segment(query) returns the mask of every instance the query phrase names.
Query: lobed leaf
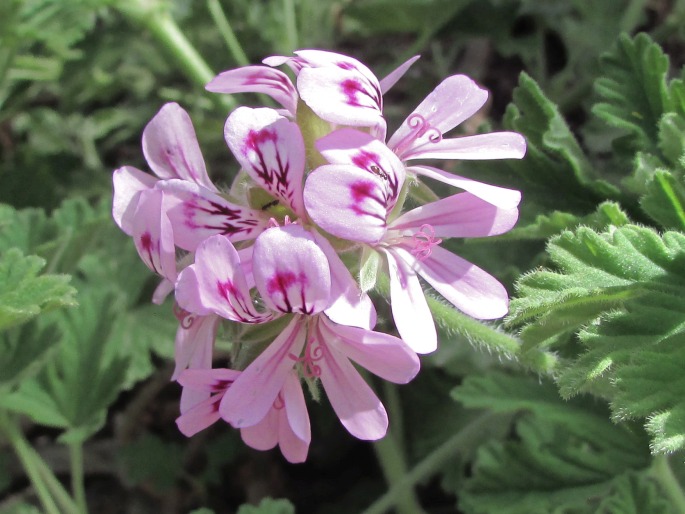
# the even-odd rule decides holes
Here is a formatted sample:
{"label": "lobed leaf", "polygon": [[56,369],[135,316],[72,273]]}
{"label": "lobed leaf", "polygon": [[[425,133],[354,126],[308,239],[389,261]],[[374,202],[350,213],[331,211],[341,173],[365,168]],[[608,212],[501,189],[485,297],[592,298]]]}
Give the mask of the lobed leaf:
{"label": "lobed leaf", "polygon": [[62,275],[39,275],[40,270],[44,267],[46,261],[36,256],[24,256],[20,250],[14,248],[5,252],[0,258],[0,330],[5,329],[23,323],[36,316],[42,311],[49,310],[60,307],[75,305],[75,289],[69,285],[70,277]]}

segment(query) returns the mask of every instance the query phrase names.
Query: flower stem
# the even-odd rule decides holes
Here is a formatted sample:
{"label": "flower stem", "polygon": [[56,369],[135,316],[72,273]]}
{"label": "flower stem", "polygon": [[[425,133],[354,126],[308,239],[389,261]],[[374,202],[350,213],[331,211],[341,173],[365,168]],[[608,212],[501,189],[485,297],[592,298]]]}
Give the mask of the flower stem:
{"label": "flower stem", "polygon": [[[394,385],[384,382],[384,399],[389,413],[390,425],[394,430],[389,430],[385,437],[374,442],[373,447],[387,483],[390,488],[406,475],[407,471],[406,459],[403,444],[401,407],[398,392]],[[420,514],[424,512],[415,494],[413,487],[409,486],[403,489],[398,495],[396,506],[398,514]]]}
{"label": "flower stem", "polygon": [[403,499],[402,493],[408,489],[413,487],[418,483],[430,477],[439,471],[443,465],[465,448],[470,448],[475,444],[490,425],[500,418],[500,414],[487,413],[478,417],[468,425],[438,447],[420,462],[409,472],[395,480],[389,490],[361,514],[383,514],[394,506],[399,507],[398,503]]}
{"label": "flower stem", "polygon": [[[191,81],[203,88],[216,75],[183,33],[170,14],[161,3],[151,0],[129,0],[120,2],[114,3],[118,10],[132,21],[145,27],[177,63],[179,67]],[[227,110],[232,110],[236,106],[235,101],[228,95],[211,95],[215,102],[221,107]]]}
{"label": "flower stem", "polygon": [[4,412],[0,410],[0,433],[4,433],[14,450],[29,478],[44,509],[47,514],[59,514],[63,512],[74,513],[78,512],[76,505],[49,468],[24,437],[15,421]]}
{"label": "flower stem", "polygon": [[669,464],[667,455],[659,455],[654,458],[651,474],[658,482],[663,490],[670,500],[676,512],[685,512],[685,494],[680,483],[674,474]]}
{"label": "flower stem", "polygon": [[283,0],[283,26],[285,30],[285,40],[287,47],[287,49],[290,53],[298,48],[298,36],[296,24],[296,17],[294,1],[292,0]]}
{"label": "flower stem", "polygon": [[225,42],[228,49],[236,63],[241,66],[248,66],[250,63],[232,28],[228,19],[218,0],[207,0],[208,9]]}
{"label": "flower stem", "polygon": [[69,448],[71,475],[71,483],[72,493],[78,507],[78,512],[82,514],[87,514],[88,511],[85,492],[84,481],[83,456],[83,445],[79,442],[73,442],[68,444]]}

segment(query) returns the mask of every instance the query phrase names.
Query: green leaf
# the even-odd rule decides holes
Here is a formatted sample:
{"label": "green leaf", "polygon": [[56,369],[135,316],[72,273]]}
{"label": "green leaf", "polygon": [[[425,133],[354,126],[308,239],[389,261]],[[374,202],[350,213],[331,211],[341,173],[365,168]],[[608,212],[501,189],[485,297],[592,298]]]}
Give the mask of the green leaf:
{"label": "green leaf", "polygon": [[[504,122],[505,126],[524,135],[527,141],[527,157],[520,161],[511,160],[506,163],[514,172],[527,182],[528,186],[535,192],[536,201],[551,208],[577,210],[579,206],[590,207],[593,197],[597,199],[614,198],[619,195],[619,190],[614,186],[599,178],[584,152],[555,104],[546,97],[536,82],[523,72],[519,79],[519,85],[513,93],[514,103],[509,105]],[[557,192],[563,189],[564,195],[560,197]]]}
{"label": "green leaf", "polygon": [[38,372],[49,357],[52,349],[60,339],[61,335],[58,329],[54,324],[46,327],[40,327],[35,323],[27,323],[0,333],[0,390],[11,387],[28,378]]}
{"label": "green leaf", "polygon": [[63,335],[59,349],[36,377],[21,383],[17,390],[0,399],[0,403],[6,408],[29,415],[38,423],[62,428],[68,431],[62,436],[65,441],[82,441],[100,428],[105,420],[106,409],[121,391],[129,361],[128,357],[107,351],[113,324],[117,321],[116,313],[120,307],[113,300],[113,296],[104,288],[100,290],[92,289],[80,296],[81,307],[66,312],[53,314],[54,319]]}
{"label": "green leaf", "polygon": [[554,211],[548,215],[541,214],[536,217],[533,223],[517,227],[498,238],[502,240],[511,239],[536,240],[545,240],[565,230],[570,230],[581,226],[585,226],[595,229],[603,229],[611,225],[620,226],[627,224],[629,220],[627,216],[621,209],[619,205],[613,202],[604,202],[598,206],[594,213],[584,216],[579,216],[566,212]]}
{"label": "green leaf", "polygon": [[295,514],[295,508],[288,500],[282,499],[277,499],[265,498],[260,502],[259,506],[247,505],[242,505],[238,510],[237,514]]}
{"label": "green leaf", "polygon": [[41,311],[75,305],[74,288],[69,286],[69,276],[47,275],[38,276],[39,271],[44,267],[46,261],[36,256],[25,256],[17,249],[9,249],[0,258],[0,330],[25,322],[38,315]]}
{"label": "green leaf", "polygon": [[598,514],[677,514],[677,510],[664,496],[663,492],[655,481],[643,474],[631,472],[622,476],[614,482],[612,493],[602,501],[596,512]]}
{"label": "green leaf", "polygon": [[594,106],[593,113],[611,125],[626,131],[630,139],[630,147],[633,151],[637,150],[657,152],[658,125],[662,115],[672,109],[666,79],[669,67],[669,60],[659,45],[653,42],[649,36],[643,33],[632,39],[625,34],[621,36],[613,49],[602,57],[601,62],[602,76],[595,81],[595,89],[602,101]]}
{"label": "green leaf", "polygon": [[662,154],[669,164],[673,166],[679,166],[680,159],[685,153],[685,142],[682,136],[685,131],[685,120],[681,115],[671,112],[663,115],[659,121],[658,127],[659,133],[659,139],[658,143]]}
{"label": "green leaf", "polygon": [[477,453],[471,477],[465,481],[463,490],[458,492],[460,508],[469,514],[547,514],[554,512],[594,513],[599,501],[611,491],[614,479],[630,469],[641,470],[649,465],[650,459],[645,436],[609,421],[607,410],[598,403],[578,398],[568,402],[560,399],[554,385],[537,379],[493,372],[481,377],[468,377],[462,385],[454,390],[453,395],[467,407],[489,409],[501,412],[519,412],[514,428],[515,436],[506,441],[492,441],[481,447]]}
{"label": "green leaf", "polygon": [[664,228],[669,229],[674,229],[685,230],[685,188],[676,178],[672,173],[666,170],[659,170],[654,173],[653,177],[646,185],[646,192],[640,201],[640,205],[647,214]]}
{"label": "green leaf", "polygon": [[556,272],[542,270],[524,277],[519,284],[520,298],[513,302],[510,323],[524,325],[521,335],[525,348],[549,347],[563,356],[556,370],[561,393],[567,397],[582,391],[591,391],[608,399],[615,419],[647,418],[653,452],[670,451],[685,447],[685,415],[685,303],[685,235],[670,231],[660,237],[654,230],[635,226],[625,226],[600,234],[586,228],[563,234],[550,241],[549,249],[552,260],[560,270]]}

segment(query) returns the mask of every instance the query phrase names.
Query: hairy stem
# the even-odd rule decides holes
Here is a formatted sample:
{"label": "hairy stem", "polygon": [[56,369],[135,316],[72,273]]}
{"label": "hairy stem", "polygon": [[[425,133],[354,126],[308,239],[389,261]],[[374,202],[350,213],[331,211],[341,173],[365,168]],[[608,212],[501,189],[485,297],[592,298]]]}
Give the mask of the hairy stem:
{"label": "hairy stem", "polygon": [[401,501],[403,492],[435,474],[451,459],[465,449],[473,447],[489,426],[501,418],[501,414],[486,413],[477,418],[430,453],[409,472],[405,474],[394,482],[387,492],[361,514],[383,514]]}

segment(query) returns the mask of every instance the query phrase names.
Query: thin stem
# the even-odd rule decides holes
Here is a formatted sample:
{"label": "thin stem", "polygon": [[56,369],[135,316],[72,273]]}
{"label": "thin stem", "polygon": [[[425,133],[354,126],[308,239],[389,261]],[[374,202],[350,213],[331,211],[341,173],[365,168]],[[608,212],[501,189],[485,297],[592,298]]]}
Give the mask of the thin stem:
{"label": "thin stem", "polygon": [[675,476],[669,464],[667,455],[659,455],[654,458],[651,475],[657,480],[675,508],[675,512],[685,512],[685,495],[680,483]]}
{"label": "thin stem", "polygon": [[283,0],[283,26],[285,30],[285,40],[288,47],[287,50],[291,52],[298,48],[298,36],[296,24],[295,6],[293,0]]}
{"label": "thin stem", "polygon": [[24,437],[15,421],[4,412],[0,410],[0,433],[4,433],[14,450],[29,478],[46,513],[51,514],[61,514],[61,512],[73,513],[78,512],[76,505],[38,453],[32,447]]}
{"label": "thin stem", "polygon": [[[389,430],[384,438],[374,442],[373,447],[384,476],[389,487],[391,487],[405,476],[407,472],[407,466],[404,448],[402,430],[402,420],[400,400],[397,390],[394,385],[384,382],[384,400],[389,413],[390,425],[394,430]],[[413,487],[407,487],[400,493],[396,503],[397,513],[402,514],[420,514],[424,512],[415,494]]]}
{"label": "thin stem", "polygon": [[208,9],[218,29],[222,36],[231,55],[236,63],[241,66],[246,66],[250,64],[248,59],[233,30],[218,0],[207,0]]}
{"label": "thin stem", "polygon": [[71,486],[73,495],[79,510],[78,512],[82,514],[87,514],[88,511],[85,492],[83,460],[83,445],[79,442],[73,442],[68,445],[69,449],[71,472]]}
{"label": "thin stem", "polygon": [[[206,62],[183,33],[169,13],[159,3],[152,0],[130,0],[119,2],[114,4],[121,12],[131,20],[147,28],[154,37],[178,64],[180,69],[196,84],[203,87],[214,78],[215,74]],[[215,102],[224,109],[231,110],[236,106],[235,101],[228,95],[211,95]]]}
{"label": "thin stem", "polygon": [[32,454],[33,450],[23,437],[15,423],[4,413],[0,411],[0,431],[4,433],[14,450],[28,476],[39,499],[46,513],[51,514],[61,514],[48,488],[35,465],[35,460]]}
{"label": "thin stem", "polygon": [[396,480],[386,493],[361,514],[383,514],[401,501],[403,492],[435,474],[450,460],[465,448],[471,448],[479,439],[484,431],[499,418],[503,417],[499,414],[487,413],[480,416],[433,451],[408,473]]}

